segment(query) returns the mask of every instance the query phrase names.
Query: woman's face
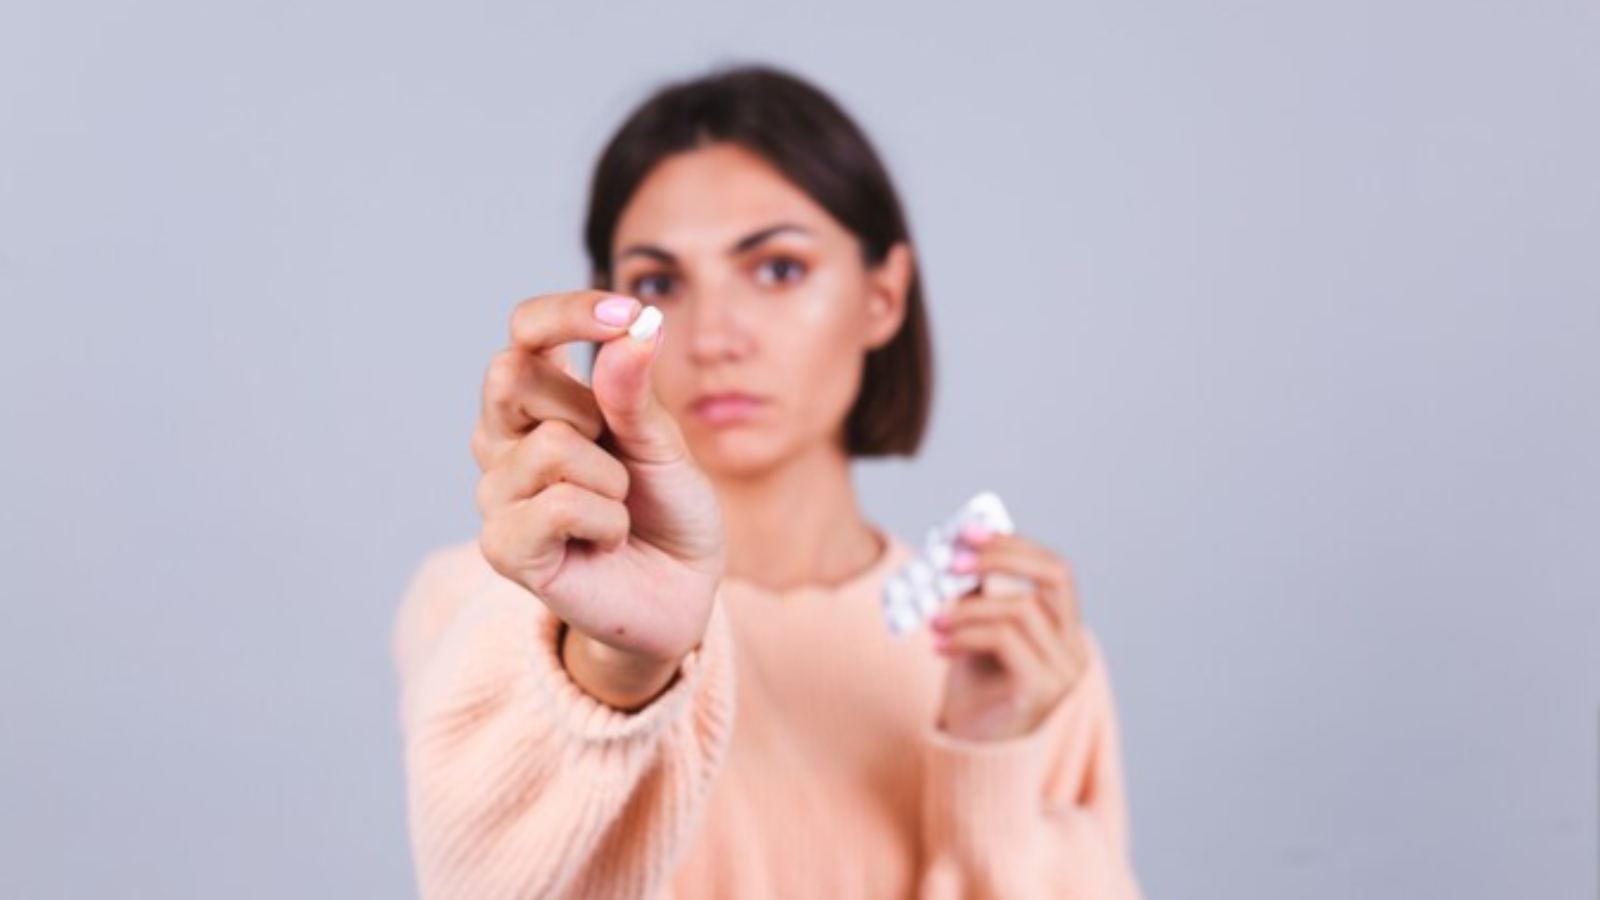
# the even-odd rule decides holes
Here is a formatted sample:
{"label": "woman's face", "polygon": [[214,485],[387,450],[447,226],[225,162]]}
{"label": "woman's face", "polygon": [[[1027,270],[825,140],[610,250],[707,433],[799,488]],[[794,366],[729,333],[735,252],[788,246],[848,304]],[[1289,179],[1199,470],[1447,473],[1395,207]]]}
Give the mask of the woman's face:
{"label": "woman's face", "polygon": [[653,366],[655,392],[680,423],[696,459],[711,475],[749,475],[770,469],[828,442],[840,443],[844,422],[859,390],[866,351],[889,342],[902,323],[912,267],[909,247],[899,243],[880,266],[866,268],[857,238],[761,157],[735,144],[719,143],[664,159],[644,180],[619,219],[613,246],[613,289],[662,309],[666,336]]}

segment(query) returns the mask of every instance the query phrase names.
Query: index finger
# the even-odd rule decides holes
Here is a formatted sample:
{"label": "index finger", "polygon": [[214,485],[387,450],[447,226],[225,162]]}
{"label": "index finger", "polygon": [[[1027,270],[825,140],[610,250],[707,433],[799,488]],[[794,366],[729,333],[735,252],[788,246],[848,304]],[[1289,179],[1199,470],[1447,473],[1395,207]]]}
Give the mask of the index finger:
{"label": "index finger", "polygon": [[607,341],[624,333],[643,306],[636,298],[596,288],[537,296],[520,302],[512,313],[510,325],[511,344],[561,366],[565,358],[564,346],[575,341]]}
{"label": "index finger", "polygon": [[1046,547],[1014,533],[994,533],[973,545],[976,549],[978,571],[988,574],[1019,576],[1031,581],[1046,602],[1046,606],[1063,630],[1071,629],[1079,620],[1078,599],[1074,574],[1070,564]]}

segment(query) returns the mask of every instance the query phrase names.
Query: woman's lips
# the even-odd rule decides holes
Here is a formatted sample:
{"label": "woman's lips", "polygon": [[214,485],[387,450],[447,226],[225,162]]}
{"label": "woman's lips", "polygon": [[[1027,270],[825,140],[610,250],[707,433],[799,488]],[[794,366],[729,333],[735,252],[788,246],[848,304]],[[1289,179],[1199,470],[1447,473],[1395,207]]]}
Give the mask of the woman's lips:
{"label": "woman's lips", "polygon": [[763,402],[760,398],[745,394],[731,393],[706,395],[693,404],[692,410],[695,415],[708,423],[716,425],[740,422],[752,416]]}

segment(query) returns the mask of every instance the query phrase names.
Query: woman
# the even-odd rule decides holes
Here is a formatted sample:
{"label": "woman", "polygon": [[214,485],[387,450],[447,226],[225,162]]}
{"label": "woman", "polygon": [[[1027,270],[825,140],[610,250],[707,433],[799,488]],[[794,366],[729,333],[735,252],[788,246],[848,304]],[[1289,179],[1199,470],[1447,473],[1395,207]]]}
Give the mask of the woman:
{"label": "woman", "polygon": [[[586,234],[596,290],[538,296],[514,310],[510,345],[491,361],[472,447],[483,474],[476,495],[485,522],[479,538],[433,551],[413,574],[396,625],[413,849],[423,896],[430,898],[956,898],[1135,897],[1113,700],[1099,647],[1080,621],[1070,569],[1056,553],[1020,535],[967,533],[956,569],[1026,578],[1027,592],[968,594],[924,630],[901,642],[886,633],[878,600],[885,578],[913,555],[912,547],[864,517],[850,476],[852,458],[915,453],[931,408],[932,366],[927,316],[901,204],[876,154],[849,116],[815,87],[779,70],[749,66],[667,87],[641,105],[608,145],[595,171]],[[564,348],[577,340],[597,346],[588,386],[579,381]],[[636,325],[648,304],[665,315],[654,335]]]}

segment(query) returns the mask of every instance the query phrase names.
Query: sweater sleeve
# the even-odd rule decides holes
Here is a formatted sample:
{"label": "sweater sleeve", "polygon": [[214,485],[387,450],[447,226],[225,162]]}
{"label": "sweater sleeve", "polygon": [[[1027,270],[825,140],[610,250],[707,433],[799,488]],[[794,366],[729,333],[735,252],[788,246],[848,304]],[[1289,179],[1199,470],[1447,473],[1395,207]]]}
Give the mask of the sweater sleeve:
{"label": "sweater sleeve", "polygon": [[961,740],[930,726],[923,741],[924,787],[922,814],[926,852],[918,900],[977,898],[988,900],[1027,900],[1068,897],[1101,900],[1139,900],[1141,894],[1130,861],[1127,811],[1115,713],[1106,664],[1097,641],[1089,634],[1089,663],[1079,681],[1035,731],[1018,738],[992,742]]}
{"label": "sweater sleeve", "polygon": [[532,594],[489,569],[475,550],[457,546],[425,557],[408,584],[394,628],[394,655],[400,679],[400,723],[404,746],[408,815],[416,875],[423,900],[518,898],[647,898],[666,893],[671,873],[696,833],[731,734],[734,684],[728,626],[718,597],[705,640],[687,656],[669,687],[648,706],[629,714],[592,699],[567,674],[557,654],[560,620]]}

